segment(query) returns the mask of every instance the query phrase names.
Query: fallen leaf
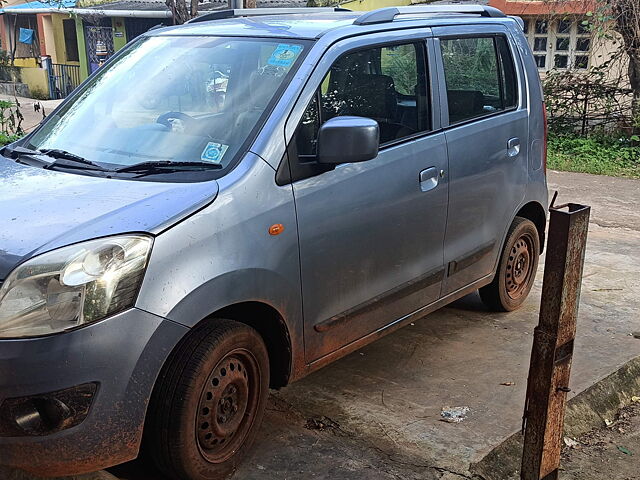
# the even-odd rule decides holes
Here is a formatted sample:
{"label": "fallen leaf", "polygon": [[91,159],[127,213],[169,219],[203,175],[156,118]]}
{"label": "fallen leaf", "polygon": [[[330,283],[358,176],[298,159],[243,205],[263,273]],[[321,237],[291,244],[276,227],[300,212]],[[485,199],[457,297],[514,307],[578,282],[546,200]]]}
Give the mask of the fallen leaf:
{"label": "fallen leaf", "polygon": [[632,402],[640,402],[640,397],[638,396],[632,396],[631,399]]}
{"label": "fallen leaf", "polygon": [[515,382],[503,382],[501,383],[500,384],[500,385],[507,386],[511,386],[515,385]]}

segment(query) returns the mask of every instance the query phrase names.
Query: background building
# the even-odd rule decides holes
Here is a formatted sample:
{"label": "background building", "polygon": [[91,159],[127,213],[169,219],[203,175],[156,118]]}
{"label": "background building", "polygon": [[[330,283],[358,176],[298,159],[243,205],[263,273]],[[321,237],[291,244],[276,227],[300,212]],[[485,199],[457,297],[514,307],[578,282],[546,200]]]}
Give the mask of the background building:
{"label": "background building", "polygon": [[[67,95],[94,71],[98,68],[104,57],[108,58],[136,37],[157,25],[168,25],[172,23],[171,14],[163,0],[52,0],[48,2],[35,1],[24,3],[14,0],[10,0],[0,11],[0,48],[6,52],[8,64],[15,66],[15,80],[26,85],[22,90],[28,89],[31,95],[48,98],[61,98]],[[306,6],[306,0],[258,0],[257,7],[289,7]],[[228,5],[226,0],[200,1],[200,11],[223,9]]]}

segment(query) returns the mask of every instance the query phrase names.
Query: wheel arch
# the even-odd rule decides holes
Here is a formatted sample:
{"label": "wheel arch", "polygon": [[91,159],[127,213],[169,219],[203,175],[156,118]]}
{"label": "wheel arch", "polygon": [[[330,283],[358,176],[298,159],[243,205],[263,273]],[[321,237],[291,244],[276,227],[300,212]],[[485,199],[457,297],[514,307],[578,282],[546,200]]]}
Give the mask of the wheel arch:
{"label": "wheel arch", "polygon": [[277,389],[288,385],[292,369],[292,353],[291,338],[285,321],[281,314],[271,305],[258,301],[246,301],[223,307],[204,319],[199,323],[213,321],[217,318],[223,318],[237,321],[253,328],[260,334],[264,341],[269,355],[271,377],[270,378],[270,387]]}
{"label": "wheel arch", "polygon": [[539,203],[535,201],[531,201],[520,208],[516,214],[516,216],[525,218],[533,222],[538,232],[540,243],[540,253],[543,253],[545,242],[546,220],[546,212],[543,206]]}
{"label": "wheel arch", "polygon": [[277,272],[259,268],[250,268],[230,271],[204,282],[180,300],[168,313],[158,312],[159,315],[193,330],[217,318],[225,318],[237,321],[252,327],[261,335],[268,349],[272,374],[271,387],[278,388],[286,385],[293,379],[304,361],[304,346],[300,287]]}

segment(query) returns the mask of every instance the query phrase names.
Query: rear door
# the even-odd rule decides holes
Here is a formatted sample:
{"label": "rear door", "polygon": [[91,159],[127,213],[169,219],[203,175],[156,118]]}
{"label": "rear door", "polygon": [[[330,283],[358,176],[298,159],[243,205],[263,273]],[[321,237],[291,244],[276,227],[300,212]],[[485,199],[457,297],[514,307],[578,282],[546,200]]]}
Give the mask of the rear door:
{"label": "rear door", "polygon": [[[430,89],[427,77],[427,49],[424,37],[392,39],[399,34],[392,32],[381,45],[361,37],[344,42],[327,55],[312,78],[302,118],[293,116],[295,131],[288,150],[298,222],[304,317],[306,361],[311,362],[393,322],[438,299],[444,274],[443,261],[443,245],[447,203],[447,184],[439,172],[446,170],[447,157],[444,133],[434,131]],[[380,125],[381,143],[378,157],[369,161],[322,169],[314,161],[318,127],[325,121],[338,115],[356,115],[375,119]]]}
{"label": "rear door", "polygon": [[517,52],[511,49],[507,29],[500,25],[484,26],[477,25],[435,28],[443,109],[442,113],[449,156],[449,209],[445,239],[445,265],[448,272],[442,295],[449,294],[491,274],[495,267],[504,237],[518,207],[524,197],[527,178],[528,112],[524,95],[526,89]]}

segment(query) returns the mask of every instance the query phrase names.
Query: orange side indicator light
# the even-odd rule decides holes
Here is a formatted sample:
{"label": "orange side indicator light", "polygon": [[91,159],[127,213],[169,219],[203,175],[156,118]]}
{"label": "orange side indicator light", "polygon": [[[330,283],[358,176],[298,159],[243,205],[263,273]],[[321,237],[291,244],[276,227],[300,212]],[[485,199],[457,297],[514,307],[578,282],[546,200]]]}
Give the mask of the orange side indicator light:
{"label": "orange side indicator light", "polygon": [[278,235],[284,231],[284,225],[279,223],[273,225],[269,227],[269,234],[274,236]]}

